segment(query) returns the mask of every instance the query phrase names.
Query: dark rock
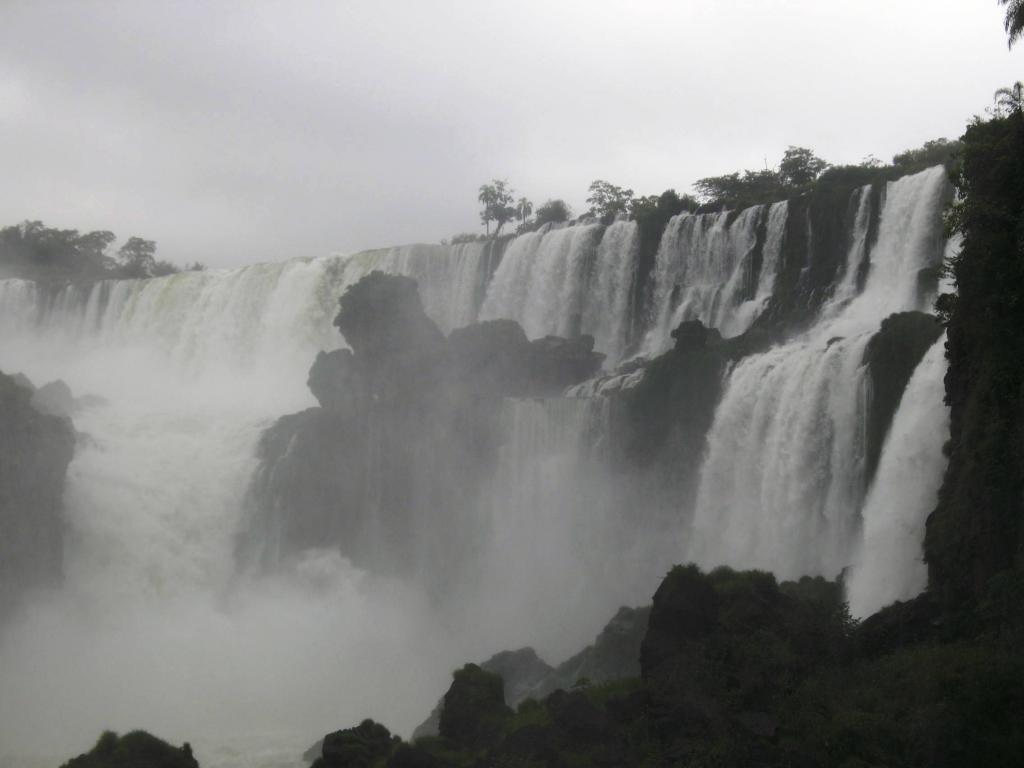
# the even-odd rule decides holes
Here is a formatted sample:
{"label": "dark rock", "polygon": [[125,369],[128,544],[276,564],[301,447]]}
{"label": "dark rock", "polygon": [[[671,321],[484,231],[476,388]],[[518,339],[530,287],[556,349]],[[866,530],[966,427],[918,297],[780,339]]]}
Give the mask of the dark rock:
{"label": "dark rock", "polygon": [[314,762],[314,768],[370,768],[388,757],[399,741],[397,737],[392,737],[387,728],[367,718],[358,726],[329,734],[324,737],[321,758]]}
{"label": "dark rock", "polygon": [[883,321],[879,330],[870,340],[865,350],[864,359],[870,381],[870,396],[867,423],[866,476],[869,483],[877,467],[886,435],[907,384],[917,366],[928,350],[942,334],[943,329],[935,316],[919,312],[905,312],[892,315]]}
{"label": "dark rock", "polygon": [[348,349],[341,349],[328,352],[319,352],[310,370],[307,381],[308,387],[324,409],[336,411],[349,415],[354,413],[365,398],[363,378],[355,361],[352,351]]}
{"label": "dark rock", "polygon": [[530,342],[529,359],[530,395],[557,394],[567,387],[591,378],[599,372],[605,355],[593,351],[594,339],[588,335],[581,335],[571,339],[549,336]]}
{"label": "dark rock", "polygon": [[339,312],[334,322],[356,355],[366,360],[371,366],[379,362],[412,353],[417,357],[430,354],[444,346],[444,336],[424,311],[415,280],[407,277],[374,272],[348,288],[341,300]]}
{"label": "dark rock", "polygon": [[75,436],[71,420],[39,412],[31,403],[33,393],[22,386],[13,378],[0,374],[0,530],[4,531],[0,539],[0,616],[13,606],[24,590],[57,583],[61,577],[63,554],[63,493],[67,469],[74,452]]}
{"label": "dark rock", "polygon": [[35,390],[30,400],[31,405],[37,410],[42,413],[55,416],[66,417],[72,416],[76,408],[75,398],[67,384],[61,380],[57,380],[48,383]]}
{"label": "dark rock", "polygon": [[571,688],[577,681],[584,679],[596,684],[627,678],[637,677],[640,673],[640,646],[647,632],[650,607],[634,608],[622,607],[602,630],[593,644],[556,667],[548,677],[534,687],[530,695],[540,698],[559,688]]}
{"label": "dark rock", "polygon": [[459,379],[474,392],[493,395],[524,396],[530,392],[530,344],[521,326],[513,320],[493,320],[474,324],[452,331],[448,338],[451,358]]}
{"label": "dark rock", "polygon": [[92,750],[65,763],[63,768],[199,768],[199,764],[194,758],[189,744],[176,748],[143,731],[134,731],[119,737],[114,733],[108,731],[102,735]]}
{"label": "dark rock", "polygon": [[500,675],[504,682],[504,693],[506,702],[511,706],[516,706],[523,700],[534,693],[538,685],[554,672],[553,668],[537,656],[534,648],[525,648],[514,651],[506,651],[496,654],[480,665],[484,670]]}
{"label": "dark rock", "polygon": [[505,721],[513,715],[512,710],[505,705],[503,680],[500,676],[486,671],[474,664],[469,664],[455,672],[453,682],[445,696],[439,723],[439,732],[442,737],[464,748],[479,749],[491,746],[497,741]]}
{"label": "dark rock", "polygon": [[720,340],[721,336],[717,330],[707,328],[700,320],[682,321],[671,333],[671,337],[675,340],[675,350],[699,349],[706,346],[711,341]]}
{"label": "dark rock", "polygon": [[655,593],[649,619],[648,631],[641,646],[640,664],[642,676],[647,677],[664,661],[674,655],[685,641],[705,637],[714,629],[717,620],[718,598],[710,583],[695,566],[675,566],[662,582]]}

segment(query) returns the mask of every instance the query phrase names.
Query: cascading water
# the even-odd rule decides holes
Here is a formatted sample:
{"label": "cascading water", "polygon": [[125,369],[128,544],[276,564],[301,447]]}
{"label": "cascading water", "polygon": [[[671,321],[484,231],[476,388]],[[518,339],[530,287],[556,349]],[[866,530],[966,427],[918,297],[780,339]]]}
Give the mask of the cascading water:
{"label": "cascading water", "polygon": [[[863,292],[851,301],[842,291],[833,299],[844,307],[824,306],[818,326],[794,341],[738,363],[730,376],[710,434],[692,532],[686,550],[692,559],[707,566],[721,564],[769,569],[786,578],[809,573],[834,577],[849,564],[861,533],[860,512],[864,496],[865,393],[863,360],[866,344],[883,319],[894,312],[927,308],[935,287],[922,291],[921,274],[933,274],[942,254],[939,219],[948,188],[943,169],[937,168],[889,184],[877,243],[870,253],[870,272]],[[866,216],[857,216],[858,227],[866,228]],[[855,244],[867,236],[862,230],[853,237]]]}
{"label": "cascading water", "polygon": [[[900,556],[914,558],[929,489],[905,478],[942,472],[934,435],[942,361],[933,348],[907,388],[869,495],[865,493],[864,349],[883,318],[895,310],[927,308],[934,286],[926,281],[942,250],[938,213],[947,190],[941,168],[889,184],[875,245],[869,243],[872,192],[859,189],[848,252],[814,328],[788,343],[738,363],[731,372],[709,436],[697,506],[657,530],[635,524],[643,499],[625,498],[604,454],[616,433],[605,398],[506,401],[496,470],[476,524],[456,531],[472,539],[466,557],[480,569],[475,582],[454,585],[447,606],[432,602],[422,585],[361,572],[334,552],[311,550],[273,576],[241,577],[232,558],[261,433],[280,416],[313,405],[305,375],[317,352],[343,343],[332,322],[342,291],[374,269],[416,277],[427,313],[446,331],[475,319],[516,318],[529,335],[591,333],[611,365],[623,356],[634,317],[639,239],[636,223],[586,224],[521,235],[506,245],[411,246],[335,257],[49,291],[26,281],[0,280],[0,370],[26,372],[37,384],[61,377],[77,392],[106,398],[74,415],[81,436],[67,485],[66,581],[61,589],[39,594],[0,631],[0,753],[45,755],[49,765],[87,747],[103,728],[150,727],[173,741],[193,741],[203,766],[291,765],[316,736],[371,715],[407,732],[427,712],[456,664],[520,643],[531,643],[553,658],[580,648],[621,603],[645,603],[666,567],[677,561],[769,568],[780,575],[836,574],[859,555],[850,597],[861,612],[920,587],[919,564],[885,573],[900,589],[889,594],[878,583],[880,542],[898,540]],[[674,218],[665,232],[653,267],[645,351],[663,351],[678,320],[697,318],[731,336],[750,328],[785,289],[791,202],[731,213]]]}
{"label": "cascading water", "polygon": [[[669,222],[658,249],[653,277],[653,308],[657,311],[644,344],[647,353],[659,353],[670,345],[670,332],[683,320],[698,319],[729,337],[743,332],[750,326],[772,293],[780,259],[788,208],[787,202],[769,206],[757,206],[738,213],[728,212],[702,215],[680,214]],[[760,268],[755,270],[755,259],[758,249],[758,228],[767,216],[767,234],[762,248]]]}
{"label": "cascading water", "polygon": [[505,318],[517,320],[531,339],[548,335],[569,336],[583,333],[595,336],[595,348],[607,355],[610,363],[618,361],[624,351],[630,316],[630,297],[635,278],[639,239],[635,222],[619,221],[606,228],[591,223],[522,235],[510,244],[490,285],[480,313],[480,320]]}
{"label": "cascading water", "polygon": [[949,410],[944,401],[944,377],[946,369],[943,338],[936,342],[918,366],[905,391],[885,442],[878,470],[862,512],[864,530],[859,556],[846,580],[851,613],[855,618],[862,618],[895,601],[912,598],[923,590],[927,582],[927,569],[923,561],[922,545],[926,517],[935,507],[946,462],[943,447],[949,436]]}
{"label": "cascading water", "polygon": [[98,394],[106,401],[75,413],[75,426],[81,433],[66,490],[65,586],[39,596],[0,630],[0,755],[37,754],[51,765],[85,748],[103,728],[153,727],[174,741],[191,740],[203,765],[289,765],[321,733],[375,711],[405,729],[415,724],[458,659],[485,651],[442,636],[436,609],[417,586],[369,577],[330,552],[310,552],[293,569],[272,579],[239,580],[234,568],[234,546],[260,435],[279,415],[313,405],[305,374],[317,351],[339,346],[342,338],[330,324],[344,288],[375,268],[416,273],[429,309],[444,324],[473,314],[483,294],[470,291],[471,262],[484,269],[483,243],[444,249],[414,248],[247,267],[229,272],[185,273],[155,280],[114,282],[50,292],[30,282],[0,280],[0,370],[24,372],[38,384],[61,377],[79,394]]}

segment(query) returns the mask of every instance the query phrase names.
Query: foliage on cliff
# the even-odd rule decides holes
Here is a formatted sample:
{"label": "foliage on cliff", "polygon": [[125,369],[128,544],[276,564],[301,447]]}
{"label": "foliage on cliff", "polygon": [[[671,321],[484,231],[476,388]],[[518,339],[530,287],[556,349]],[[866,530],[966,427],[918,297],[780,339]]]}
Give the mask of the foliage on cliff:
{"label": "foliage on cliff", "polygon": [[62,768],[200,768],[187,743],[180,748],[176,748],[144,731],[134,731],[119,737],[116,733],[108,731],[103,733],[92,750],[67,762]]}
{"label": "foliage on cliff", "polygon": [[[9,277],[43,280],[93,280],[109,278],[144,278],[171,274],[181,271],[173,263],[156,259],[156,242],[132,236],[115,253],[110,250],[117,237],[111,231],[96,231],[81,233],[77,230],[49,228],[40,221],[27,221],[0,229],[0,278]],[[200,270],[204,267],[195,262],[189,269]]]}
{"label": "foliage on cliff", "polygon": [[1005,118],[973,123],[964,134],[962,156],[953,176],[960,196],[949,217],[950,232],[962,236],[962,247],[949,266],[958,293],[940,297],[938,307],[947,320],[949,369],[946,378],[947,401],[951,408],[951,438],[948,449],[949,463],[937,508],[928,520],[925,545],[931,588],[953,606],[976,601],[989,601],[996,613],[1006,613],[995,604],[1014,605],[1024,594],[1024,365],[1024,152],[1024,115],[1019,109]]}

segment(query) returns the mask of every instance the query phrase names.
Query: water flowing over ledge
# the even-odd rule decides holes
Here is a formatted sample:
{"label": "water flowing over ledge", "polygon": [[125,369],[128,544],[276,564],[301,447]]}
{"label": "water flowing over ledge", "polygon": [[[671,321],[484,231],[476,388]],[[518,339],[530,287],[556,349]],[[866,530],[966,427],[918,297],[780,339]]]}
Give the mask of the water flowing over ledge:
{"label": "water flowing over ledge", "polygon": [[[579,224],[487,243],[412,246],[152,279],[50,289],[20,280],[0,280],[0,369],[25,372],[39,383],[63,377],[77,393],[102,395],[108,402],[74,416],[83,434],[68,476],[66,587],[35,602],[0,644],[0,669],[49,669],[45,684],[19,673],[0,691],[0,740],[27,750],[39,723],[73,722],[68,740],[90,738],[102,727],[138,718],[168,724],[164,733],[211,744],[272,726],[315,736],[342,720],[379,712],[400,728],[411,727],[428,708],[450,665],[516,643],[531,643],[557,658],[591,637],[619,603],[643,603],[668,564],[681,560],[766,568],[782,576],[851,572],[849,588],[855,612],[865,612],[920,588],[919,524],[945,460],[933,450],[944,423],[934,396],[945,365],[938,344],[919,365],[897,410],[873,480],[867,471],[868,415],[872,399],[863,358],[883,319],[894,312],[930,309],[943,247],[939,215],[950,191],[941,168],[875,188],[859,189],[825,212],[803,198],[734,212],[677,216],[668,223],[649,273],[641,270],[637,223]],[[614,397],[505,401],[498,415],[501,442],[488,496],[454,541],[429,542],[449,560],[472,561],[476,576],[449,592],[465,614],[414,584],[368,574],[333,552],[311,549],[284,572],[247,581],[235,569],[234,550],[262,434],[279,416],[315,405],[304,381],[315,354],[344,344],[332,322],[343,290],[374,270],[415,277],[427,313],[445,333],[476,320],[515,318],[530,336],[591,334],[609,369],[640,351],[653,356],[674,346],[670,331],[683,320],[700,320],[729,337],[771,330],[775,345],[727,366],[706,442],[673,446],[700,466],[696,505],[670,496],[664,509],[647,503],[672,468],[621,464],[620,414]],[[124,695],[90,716],[87,694],[107,683],[110,665]],[[414,688],[406,701],[384,701],[379,677],[384,667],[395,687]],[[168,701],[210,701],[188,713],[149,699],[152,690],[169,691]],[[217,717],[241,698],[276,703],[238,708],[230,724]],[[669,400],[664,419],[685,418],[691,403]],[[910,495],[906,478],[919,467],[930,478]],[[48,692],[59,687],[68,696],[56,710]],[[83,660],[75,638],[87,638],[92,652]],[[646,375],[638,368],[624,375],[633,387]],[[211,764],[246,763],[223,755]]]}

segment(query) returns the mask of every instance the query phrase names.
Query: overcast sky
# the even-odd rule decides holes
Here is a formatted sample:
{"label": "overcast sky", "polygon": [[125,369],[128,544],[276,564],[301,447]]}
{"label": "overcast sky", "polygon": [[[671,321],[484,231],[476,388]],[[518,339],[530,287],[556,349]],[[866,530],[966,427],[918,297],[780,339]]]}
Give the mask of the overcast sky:
{"label": "overcast sky", "polygon": [[1024,44],[1009,53],[997,0],[756,0],[427,2],[189,2],[0,0],[0,225],[31,218],[64,228],[104,229],[158,240],[161,257],[224,266],[443,238],[479,228],[476,195],[481,182],[500,176],[534,201],[560,196],[580,211],[589,182],[599,177],[649,195],[671,187],[687,192],[696,178],[775,163],[788,144],[807,146],[832,163],[855,162],[871,153],[883,159],[934,137],[958,137],[969,118],[991,104],[993,90],[1024,77]]}

